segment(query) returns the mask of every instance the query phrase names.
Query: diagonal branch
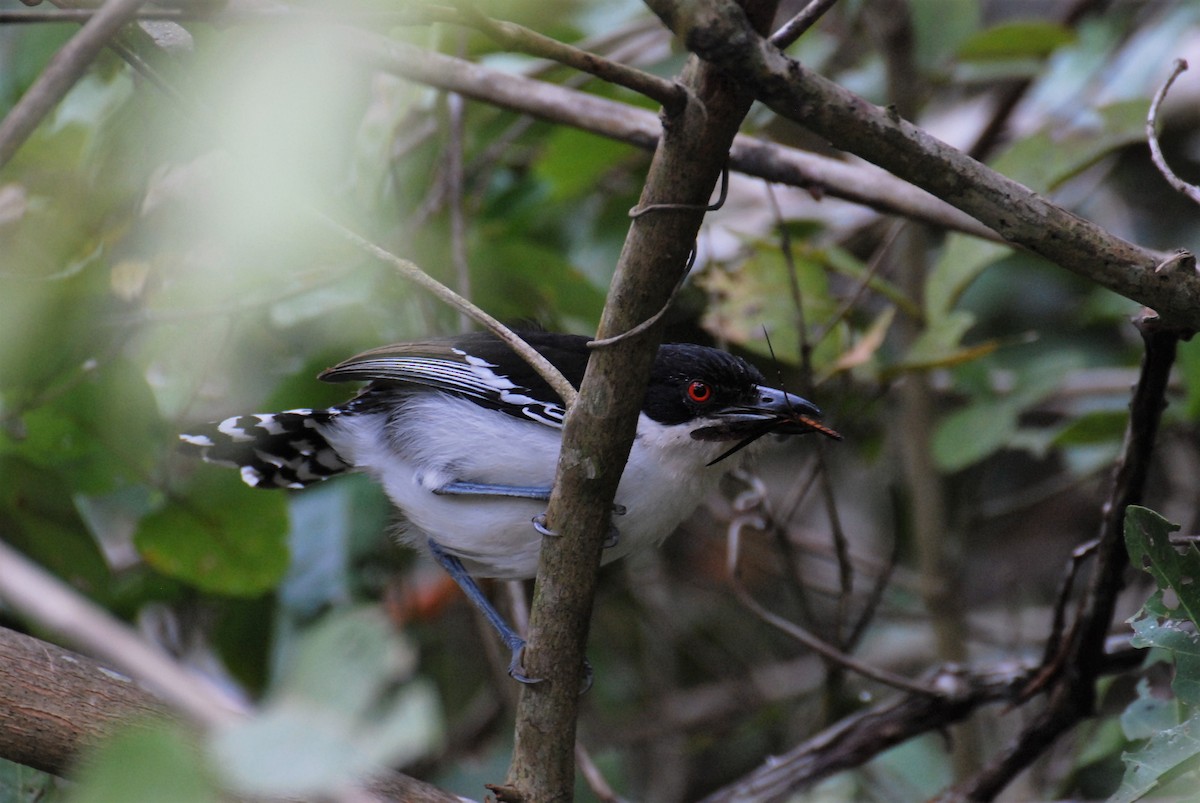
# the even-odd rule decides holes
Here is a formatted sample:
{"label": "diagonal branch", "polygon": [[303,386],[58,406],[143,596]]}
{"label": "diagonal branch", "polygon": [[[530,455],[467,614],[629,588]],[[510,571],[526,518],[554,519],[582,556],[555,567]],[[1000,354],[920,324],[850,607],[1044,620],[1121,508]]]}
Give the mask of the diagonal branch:
{"label": "diagonal branch", "polygon": [[[413,81],[458,93],[476,101],[597,134],[647,150],[654,150],[663,129],[659,117],[650,111],[550,83],[511,74],[352,29],[332,33],[340,37],[345,48],[375,67]],[[728,152],[731,170],[786,185],[804,187],[882,211],[906,216],[937,226],[988,239],[999,239],[990,229],[937,198],[869,164],[854,164],[802,151],[739,133]]]}
{"label": "diagonal branch", "polygon": [[980,163],[900,117],[894,110],[877,107],[788,57],[752,29],[740,8],[728,0],[648,0],[649,5],[685,42],[689,49],[743,84],[757,98],[779,114],[797,122],[829,140],[836,147],[854,153],[958,207],[1010,241],[1112,291],[1153,308],[1167,325],[1193,330],[1200,329],[1200,276],[1189,258],[1189,269],[1156,273],[1164,255],[1123,240]]}
{"label": "diagonal branch", "polygon": [[0,169],[6,164],[41,122],[76,83],[119,28],[134,17],[146,0],[108,0],[54,56],[50,63],[11,109],[0,124]]}

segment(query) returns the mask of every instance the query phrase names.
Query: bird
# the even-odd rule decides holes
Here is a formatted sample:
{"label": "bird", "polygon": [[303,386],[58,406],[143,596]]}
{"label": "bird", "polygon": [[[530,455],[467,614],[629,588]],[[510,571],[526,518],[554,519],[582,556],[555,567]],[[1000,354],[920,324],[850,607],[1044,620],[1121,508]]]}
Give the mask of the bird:
{"label": "bird", "polygon": [[[511,650],[509,674],[520,682],[537,682],[522,672],[524,641],[489,602],[475,578],[522,580],[535,576],[542,537],[551,534],[542,515],[554,482],[566,409],[549,384],[505,343],[487,331],[389,345],[360,353],[318,374],[319,381],[366,383],[352,399],[333,407],[235,416],[180,434],[181,448],[205,461],[238,469],[245,484],[258,489],[300,489],[350,471],[365,472],[381,485],[400,515],[399,540],[426,551],[450,574]],[[612,530],[601,555],[603,564],[660,543],[712,492],[734,454],[739,462],[765,436],[817,433],[840,441],[842,435],[820,422],[821,410],[803,397],[768,386],[761,372],[744,359],[719,349],[688,343],[661,344],[654,359],[631,450],[615,495]],[[578,389],[591,351],[587,337],[537,330],[517,333]]]}

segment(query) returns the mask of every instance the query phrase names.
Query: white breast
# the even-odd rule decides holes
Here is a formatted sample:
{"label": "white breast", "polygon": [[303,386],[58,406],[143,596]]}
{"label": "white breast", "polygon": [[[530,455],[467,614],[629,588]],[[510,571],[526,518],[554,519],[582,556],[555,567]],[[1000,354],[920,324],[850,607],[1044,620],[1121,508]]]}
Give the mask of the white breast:
{"label": "white breast", "polygon": [[[438,495],[433,490],[456,480],[498,485],[551,487],[560,447],[561,430],[486,410],[466,400],[422,394],[405,403],[402,429],[389,428],[386,413],[340,416],[323,432],[342,458],[375,477],[409,522],[404,539],[421,548],[429,536],[458,558],[477,576],[521,580],[535,575],[542,537],[533,529],[532,518],[545,510],[544,501],[498,497]],[[727,445],[694,441],[679,427],[665,427],[643,416],[615,501],[628,512],[613,519],[619,533],[617,545],[604,551],[603,562],[614,560],[635,550],[660,543],[710,492],[727,466],[705,467]]]}

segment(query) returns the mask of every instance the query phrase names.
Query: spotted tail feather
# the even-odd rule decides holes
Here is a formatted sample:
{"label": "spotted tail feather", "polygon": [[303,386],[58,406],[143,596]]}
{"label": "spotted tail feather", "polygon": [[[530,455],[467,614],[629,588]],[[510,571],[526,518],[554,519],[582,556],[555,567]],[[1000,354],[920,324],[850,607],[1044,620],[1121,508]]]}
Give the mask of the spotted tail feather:
{"label": "spotted tail feather", "polygon": [[330,445],[320,431],[321,426],[328,423],[336,413],[325,410],[297,409],[278,413],[237,416],[195,428],[192,433],[180,435],[183,450],[200,457],[207,462],[239,469],[244,483],[257,488],[301,488],[351,469]]}

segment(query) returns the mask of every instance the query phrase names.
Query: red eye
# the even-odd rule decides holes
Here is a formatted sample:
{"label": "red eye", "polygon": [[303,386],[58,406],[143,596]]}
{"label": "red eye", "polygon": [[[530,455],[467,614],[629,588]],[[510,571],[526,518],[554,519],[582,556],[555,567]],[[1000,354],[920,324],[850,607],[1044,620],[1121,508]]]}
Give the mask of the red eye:
{"label": "red eye", "polygon": [[693,401],[699,403],[705,403],[711,400],[713,393],[711,386],[704,382],[696,380],[690,383],[687,389],[687,395]]}

